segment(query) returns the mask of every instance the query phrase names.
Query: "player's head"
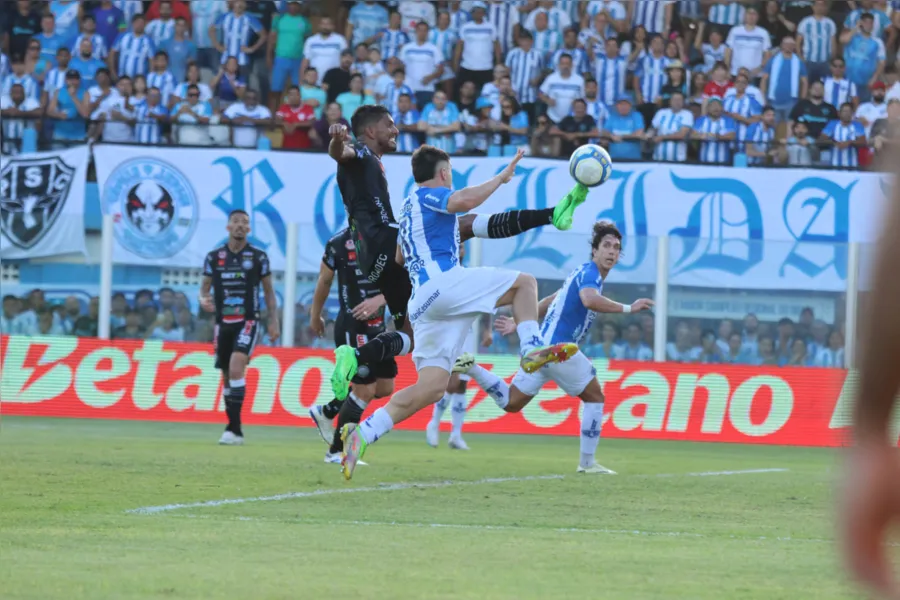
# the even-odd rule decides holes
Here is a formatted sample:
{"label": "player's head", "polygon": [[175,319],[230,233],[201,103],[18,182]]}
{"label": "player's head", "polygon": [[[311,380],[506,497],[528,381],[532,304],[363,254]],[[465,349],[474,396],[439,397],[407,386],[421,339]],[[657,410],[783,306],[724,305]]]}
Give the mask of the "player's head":
{"label": "player's head", "polygon": [[357,109],[351,119],[351,128],[356,138],[363,142],[378,154],[382,154],[396,151],[398,131],[388,108],[380,105],[364,105]]}
{"label": "player's head", "polygon": [[436,186],[452,188],[452,172],[449,155],[445,151],[429,145],[422,145],[412,155],[411,162],[414,181],[418,184],[434,181]]}
{"label": "player's head", "polygon": [[597,221],[593,228],[591,244],[592,251],[591,258],[599,268],[609,271],[616,265],[619,259],[622,246],[622,235],[617,226],[612,221]]}
{"label": "player's head", "polygon": [[227,227],[229,234],[230,240],[240,241],[245,240],[250,230],[249,214],[242,209],[237,209],[230,212]]}

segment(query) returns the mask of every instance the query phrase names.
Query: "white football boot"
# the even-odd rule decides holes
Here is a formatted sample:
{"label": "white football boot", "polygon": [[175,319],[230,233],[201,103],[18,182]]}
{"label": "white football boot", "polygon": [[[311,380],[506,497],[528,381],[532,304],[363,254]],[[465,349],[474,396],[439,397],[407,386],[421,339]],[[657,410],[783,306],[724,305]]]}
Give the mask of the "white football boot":
{"label": "white football boot", "polygon": [[241,436],[239,436],[230,431],[224,431],[218,442],[219,445],[239,446],[244,444],[244,438]]}

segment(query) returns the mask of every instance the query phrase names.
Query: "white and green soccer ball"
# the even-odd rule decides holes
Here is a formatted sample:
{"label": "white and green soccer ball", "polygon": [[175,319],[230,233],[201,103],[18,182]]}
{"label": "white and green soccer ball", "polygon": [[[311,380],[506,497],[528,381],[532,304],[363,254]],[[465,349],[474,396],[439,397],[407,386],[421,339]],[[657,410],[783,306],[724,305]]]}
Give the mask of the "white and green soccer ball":
{"label": "white and green soccer ball", "polygon": [[576,149],[570,157],[569,166],[570,175],[579,183],[587,187],[596,187],[606,182],[612,174],[612,161],[607,151],[598,145],[586,144]]}

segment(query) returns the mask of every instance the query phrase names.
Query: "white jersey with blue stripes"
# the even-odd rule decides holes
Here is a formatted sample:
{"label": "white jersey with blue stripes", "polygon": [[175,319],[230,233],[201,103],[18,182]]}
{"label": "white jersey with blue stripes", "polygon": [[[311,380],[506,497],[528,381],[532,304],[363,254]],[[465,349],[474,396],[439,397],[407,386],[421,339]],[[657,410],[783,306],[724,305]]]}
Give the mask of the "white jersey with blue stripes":
{"label": "white jersey with blue stripes", "polygon": [[592,326],[596,313],[585,307],[579,295],[581,290],[592,288],[602,293],[603,278],[594,262],[586,262],[571,272],[563,284],[549,308],[541,327],[541,333],[545,344],[571,343],[580,344]]}
{"label": "white jersey with blue stripes", "polygon": [[399,238],[414,292],[423,284],[460,264],[459,255],[459,232],[456,215],[448,212],[448,204],[452,191],[448,188],[440,187],[436,188],[418,187],[412,191],[403,204],[399,221],[400,229]]}

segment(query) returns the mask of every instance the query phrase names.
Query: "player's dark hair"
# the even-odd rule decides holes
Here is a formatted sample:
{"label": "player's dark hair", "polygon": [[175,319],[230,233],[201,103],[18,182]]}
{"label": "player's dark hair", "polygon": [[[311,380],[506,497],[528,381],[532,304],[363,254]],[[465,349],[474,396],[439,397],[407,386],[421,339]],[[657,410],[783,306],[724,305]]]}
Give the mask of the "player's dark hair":
{"label": "player's dark hair", "polygon": [[423,145],[414,151],[411,159],[412,169],[414,180],[417,184],[423,183],[435,177],[438,164],[442,162],[449,162],[450,158],[447,152],[430,145]]}
{"label": "player's dark hair", "polygon": [[612,235],[619,240],[620,244],[621,244],[623,237],[616,224],[610,221],[599,221],[594,224],[592,233],[591,248],[593,249],[597,249],[602,239],[607,235]]}
{"label": "player's dark hair", "polygon": [[359,107],[354,113],[351,119],[351,129],[356,138],[360,139],[365,128],[372,126],[391,112],[386,107],[379,105],[365,105]]}
{"label": "player's dark hair", "polygon": [[245,210],[241,209],[233,209],[229,214],[229,221],[233,215],[240,214],[246,216],[249,218],[249,215]]}

